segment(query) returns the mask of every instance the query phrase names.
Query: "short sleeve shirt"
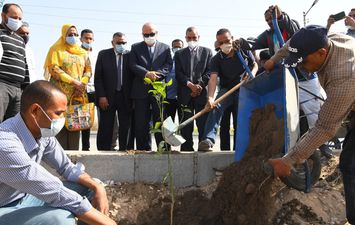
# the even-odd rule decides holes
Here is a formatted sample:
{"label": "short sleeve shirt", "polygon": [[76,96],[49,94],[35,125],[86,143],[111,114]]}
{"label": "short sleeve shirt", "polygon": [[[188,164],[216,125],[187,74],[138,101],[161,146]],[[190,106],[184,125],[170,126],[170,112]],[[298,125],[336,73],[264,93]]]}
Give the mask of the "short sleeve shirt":
{"label": "short sleeve shirt", "polygon": [[[239,59],[235,54],[233,57],[228,57],[222,52],[218,52],[211,60],[211,73],[217,73],[220,80],[220,84],[221,88],[226,88],[230,89],[231,88],[239,83],[241,79],[241,75],[243,75],[246,71]],[[255,60],[251,52],[242,50],[241,52],[244,59],[247,65],[251,68],[255,62]]]}

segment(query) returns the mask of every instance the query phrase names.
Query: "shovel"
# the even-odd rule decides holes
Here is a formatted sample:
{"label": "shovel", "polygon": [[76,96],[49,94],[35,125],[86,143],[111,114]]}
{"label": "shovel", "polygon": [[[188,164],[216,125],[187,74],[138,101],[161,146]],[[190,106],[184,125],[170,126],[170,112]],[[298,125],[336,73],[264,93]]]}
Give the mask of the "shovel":
{"label": "shovel", "polygon": [[[181,135],[177,134],[177,131],[181,130],[183,128],[190,123],[204,114],[209,112],[214,109],[212,108],[206,108],[205,106],[205,108],[194,115],[179,125],[175,124],[170,116],[166,119],[164,121],[162,125],[162,135],[165,141],[169,144],[173,146],[178,146],[182,144],[186,141]],[[216,105],[223,101],[224,99],[240,88],[240,86],[244,84],[246,80],[242,80],[241,82],[236,85],[231,89],[217,99],[213,102],[213,105]]]}
{"label": "shovel", "polygon": [[[183,128],[190,123],[204,114],[211,111],[213,109],[211,108],[204,108],[204,109],[200,111],[179,125],[176,125],[173,121],[171,117],[169,117],[165,119],[162,125],[162,135],[165,141],[169,144],[173,146],[178,146],[182,144],[186,141],[181,135],[177,134],[177,131],[181,130]],[[246,81],[244,78],[243,80],[225,93],[213,102],[213,105],[217,105],[221,102],[227,97],[240,88]],[[238,57],[250,78],[254,78],[254,76],[251,71],[250,69],[245,62],[239,50],[236,51],[236,56]]]}

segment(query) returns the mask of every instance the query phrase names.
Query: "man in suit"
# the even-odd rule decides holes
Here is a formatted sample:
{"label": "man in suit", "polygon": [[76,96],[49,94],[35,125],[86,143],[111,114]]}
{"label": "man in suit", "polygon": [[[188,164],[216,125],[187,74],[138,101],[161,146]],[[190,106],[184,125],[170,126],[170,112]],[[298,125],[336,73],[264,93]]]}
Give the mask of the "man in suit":
{"label": "man in suit", "polygon": [[[157,34],[158,32],[154,24],[150,23],[145,23],[142,28],[143,41],[132,45],[130,59],[130,67],[134,75],[134,80],[133,80],[131,96],[133,100],[135,109],[134,114],[135,122],[136,144],[138,150],[151,150],[151,140],[149,132],[150,120],[151,122],[151,115],[153,119],[153,125],[160,120],[159,109],[156,100],[152,95],[147,92],[152,88],[144,82],[145,76],[153,81],[164,79],[169,73],[173,64],[169,46],[158,41],[157,40]],[[163,140],[161,134],[156,132],[155,137],[157,145]]]}
{"label": "man in suit", "polygon": [[[209,66],[212,55],[212,51],[205,47],[199,46],[198,42],[200,37],[196,28],[194,27],[187,28],[185,38],[189,46],[177,52],[176,51],[175,56],[176,78],[178,82],[178,103],[189,110],[187,111],[183,111],[183,121],[189,118],[194,114],[202,110],[207,102],[207,93],[206,89],[209,79]],[[193,140],[192,136],[193,130],[193,122],[181,130],[182,136],[186,139],[185,143],[181,145],[181,151],[193,151]],[[199,141],[202,141],[202,136],[207,115],[204,115],[196,120],[199,134]]]}
{"label": "man in suit", "polygon": [[110,150],[112,141],[114,119],[117,111],[119,125],[119,150],[123,151],[128,149],[128,143],[130,131],[131,117],[131,105],[130,95],[132,84],[132,75],[129,68],[129,63],[130,53],[126,49],[127,38],[122,32],[117,32],[113,35],[112,44],[113,48],[103,50],[99,52],[96,64],[94,81],[96,93],[96,99],[99,106],[100,116],[97,138],[97,146],[98,150]]}
{"label": "man in suit", "polygon": [[165,105],[165,107],[166,115],[171,117],[174,122],[175,118],[175,117],[178,112],[179,115],[180,111],[179,112],[180,108],[177,99],[177,84],[175,72],[175,61],[174,56],[177,51],[183,48],[184,44],[182,40],[178,39],[174,39],[171,44],[173,60],[173,66],[171,71],[166,79],[166,83],[172,80],[172,84],[170,86],[166,87],[166,101],[169,103]]}

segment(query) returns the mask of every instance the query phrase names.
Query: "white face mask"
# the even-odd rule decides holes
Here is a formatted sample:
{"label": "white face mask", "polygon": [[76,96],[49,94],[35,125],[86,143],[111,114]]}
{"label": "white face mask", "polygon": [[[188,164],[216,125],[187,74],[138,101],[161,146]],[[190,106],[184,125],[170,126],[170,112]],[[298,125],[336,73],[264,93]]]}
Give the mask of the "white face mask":
{"label": "white face mask", "polygon": [[182,48],[172,48],[172,52],[175,54],[177,51],[181,49]]}
{"label": "white face mask", "polygon": [[40,107],[42,111],[51,122],[50,128],[41,128],[38,124],[36,120],[35,121],[40,130],[42,138],[43,137],[53,137],[57,135],[61,130],[64,126],[65,122],[65,117],[60,118],[56,119],[50,119],[46,112]]}
{"label": "white face mask", "polygon": [[8,22],[6,24],[7,27],[13,31],[17,31],[22,25],[22,21],[17,19],[14,19],[10,17],[8,17]]}
{"label": "white face mask", "polygon": [[189,48],[193,48],[192,49],[198,46],[198,41],[189,41],[188,43],[187,41]]}
{"label": "white face mask", "polygon": [[220,48],[223,53],[227,55],[228,54],[231,52],[232,48],[233,47],[231,43],[225,43],[221,45]]}
{"label": "white face mask", "polygon": [[154,37],[144,37],[144,40],[146,44],[150,46],[154,45],[155,41],[156,43],[156,38]]}

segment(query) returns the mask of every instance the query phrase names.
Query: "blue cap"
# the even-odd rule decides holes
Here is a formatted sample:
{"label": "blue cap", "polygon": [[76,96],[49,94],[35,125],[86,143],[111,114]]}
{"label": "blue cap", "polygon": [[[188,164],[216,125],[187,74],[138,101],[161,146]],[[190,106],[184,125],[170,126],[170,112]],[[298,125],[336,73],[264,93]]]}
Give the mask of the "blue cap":
{"label": "blue cap", "polygon": [[327,28],[317,25],[310,25],[301,29],[293,35],[290,40],[288,50],[290,55],[285,59],[284,63],[285,67],[295,67],[305,59],[309,55],[326,46],[328,42],[327,33]]}

